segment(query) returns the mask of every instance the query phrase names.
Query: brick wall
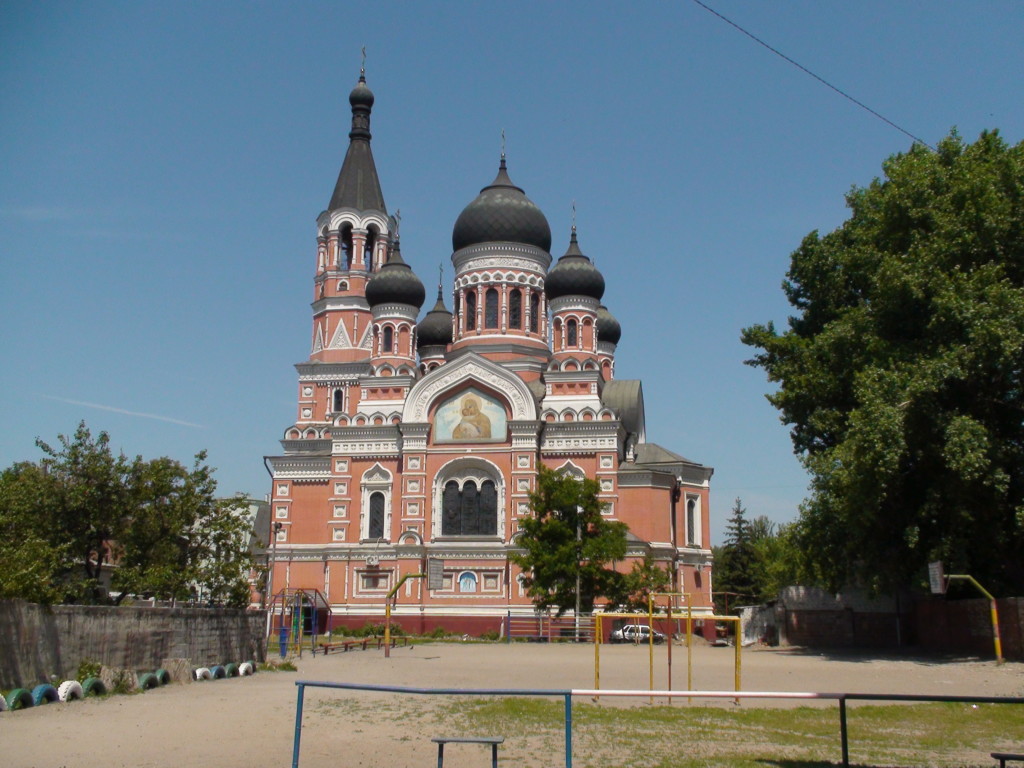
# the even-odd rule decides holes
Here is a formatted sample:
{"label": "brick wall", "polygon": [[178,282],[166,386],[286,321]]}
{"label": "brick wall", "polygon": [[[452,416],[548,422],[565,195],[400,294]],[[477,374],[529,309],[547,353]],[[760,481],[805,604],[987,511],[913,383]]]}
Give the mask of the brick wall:
{"label": "brick wall", "polygon": [[110,667],[153,671],[167,658],[187,658],[195,666],[265,658],[263,635],[265,624],[265,614],[225,608],[176,608],[85,606],[66,605],[47,607],[18,601],[0,600],[0,688],[27,686],[49,681],[51,674],[66,679],[75,675],[81,660],[93,660]]}

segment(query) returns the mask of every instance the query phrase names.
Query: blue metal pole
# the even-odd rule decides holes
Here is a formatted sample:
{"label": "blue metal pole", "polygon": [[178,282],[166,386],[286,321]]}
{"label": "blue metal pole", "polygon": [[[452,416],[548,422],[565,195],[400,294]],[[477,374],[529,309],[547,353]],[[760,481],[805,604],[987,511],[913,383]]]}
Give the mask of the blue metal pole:
{"label": "blue metal pole", "polygon": [[566,768],[572,768],[572,695],[567,693],[564,698],[565,702],[565,762]]}
{"label": "blue metal pole", "polygon": [[296,717],[293,750],[292,768],[298,768],[299,764],[300,739],[305,685],[300,682],[297,683],[298,689],[296,711]]}
{"label": "blue metal pole", "polygon": [[848,734],[847,729],[846,702],[845,696],[839,699],[840,717],[841,742],[842,754],[842,761],[844,768],[849,768]]}

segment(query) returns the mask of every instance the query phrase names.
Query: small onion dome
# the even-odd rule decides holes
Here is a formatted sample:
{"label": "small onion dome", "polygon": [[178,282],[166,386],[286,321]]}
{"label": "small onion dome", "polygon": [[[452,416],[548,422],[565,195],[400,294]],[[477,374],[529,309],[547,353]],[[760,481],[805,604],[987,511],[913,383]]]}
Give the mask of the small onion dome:
{"label": "small onion dome", "polygon": [[414,306],[418,311],[425,299],[425,290],[422,283],[409,266],[402,260],[399,243],[396,237],[388,261],[366,285],[365,294],[367,301],[371,307],[387,303],[399,303]]}
{"label": "small onion dome", "polygon": [[453,315],[445,307],[442,296],[442,290],[439,285],[437,301],[433,308],[417,326],[417,347],[421,349],[428,346],[446,346],[453,341],[452,326]]}
{"label": "small onion dome", "polygon": [[361,107],[372,108],[375,98],[373,93],[366,84],[365,74],[361,73],[358,83],[349,95],[349,102],[352,107],[363,106]]}
{"label": "small onion dome", "polygon": [[581,252],[578,246],[575,227],[573,227],[569,246],[565,254],[561,256],[555,266],[549,271],[545,280],[545,293],[549,301],[559,297],[572,295],[587,296],[598,300],[602,298],[605,288],[605,282],[603,276],[590,259]]}
{"label": "small onion dome", "polygon": [[454,225],[452,237],[454,251],[476,244],[488,242],[512,242],[533,245],[547,252],[551,245],[551,233],[547,219],[541,211],[525,194],[522,189],[513,184],[507,173],[505,159],[502,155],[498,173],[494,181],[488,186],[482,189],[477,198],[464,208]]}
{"label": "small onion dome", "polygon": [[621,336],[621,325],[602,303],[597,309],[596,323],[598,338],[598,342],[605,341],[617,346]]}

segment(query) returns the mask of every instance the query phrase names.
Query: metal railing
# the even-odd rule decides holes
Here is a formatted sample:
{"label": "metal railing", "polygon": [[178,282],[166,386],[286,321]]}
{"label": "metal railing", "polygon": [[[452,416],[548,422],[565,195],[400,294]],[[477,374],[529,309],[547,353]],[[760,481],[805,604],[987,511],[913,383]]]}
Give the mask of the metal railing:
{"label": "metal railing", "polygon": [[637,697],[694,698],[838,700],[842,766],[849,768],[849,756],[846,702],[852,701],[935,702],[1011,704],[1024,704],[1024,697],[961,696],[943,695],[759,691],[670,691],[583,689],[514,689],[418,688],[414,687],[301,680],[295,682],[298,689],[297,696],[292,768],[299,768],[299,762],[304,696],[307,687],[419,695],[550,697],[562,697],[564,702],[565,768],[572,768],[572,697]]}

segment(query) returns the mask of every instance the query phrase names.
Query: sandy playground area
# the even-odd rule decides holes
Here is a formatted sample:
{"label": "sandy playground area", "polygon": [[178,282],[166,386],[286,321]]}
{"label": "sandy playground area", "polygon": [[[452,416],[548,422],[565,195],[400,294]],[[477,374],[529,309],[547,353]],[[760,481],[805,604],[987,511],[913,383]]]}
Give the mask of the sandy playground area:
{"label": "sandy playground area", "polygon": [[[146,692],[0,713],[0,755],[5,766],[47,768],[82,766],[157,768],[192,766],[243,768],[291,765],[297,679],[426,687],[588,689],[594,685],[594,651],[591,645],[555,644],[486,644],[469,642],[418,645],[394,649],[389,660],[382,650],[357,651],[297,659],[298,672],[262,672],[251,677],[170,685]],[[1024,664],[979,661],[813,654],[797,650],[753,648],[742,652],[742,688],[750,690],[1024,696]],[[453,698],[307,689],[300,765],[304,768],[373,766],[433,768],[437,751],[430,737],[453,734],[442,717]],[[649,676],[647,647],[601,646],[601,689],[647,689]],[[694,690],[732,690],[734,649],[697,645],[693,649]],[[557,750],[541,763],[516,750],[516,723],[508,723],[501,755],[502,765],[562,765],[563,755]],[[466,745],[447,749],[444,764],[453,768],[478,767],[490,764],[485,748]],[[673,652],[673,689],[686,689],[686,648],[676,645]],[[655,688],[667,688],[665,646],[655,649]],[[630,700],[602,698],[607,706],[647,706],[647,699]],[[740,706],[798,706],[792,702],[770,704],[747,701]],[[694,700],[693,706],[735,706],[731,701],[710,703]]]}

